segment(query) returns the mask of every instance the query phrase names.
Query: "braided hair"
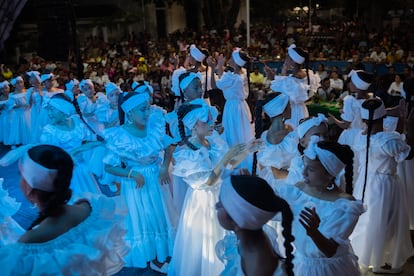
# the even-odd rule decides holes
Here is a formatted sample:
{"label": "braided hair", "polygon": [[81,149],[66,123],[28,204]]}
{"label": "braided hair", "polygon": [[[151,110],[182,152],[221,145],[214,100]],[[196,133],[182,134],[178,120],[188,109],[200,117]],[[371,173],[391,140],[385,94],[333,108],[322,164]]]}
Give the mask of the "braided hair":
{"label": "braided hair", "polygon": [[319,141],[318,143],[318,147],[330,151],[346,165],[345,170],[345,178],[346,186],[345,190],[348,194],[352,195],[353,189],[352,183],[353,181],[353,162],[354,154],[350,147],[347,145],[343,145],[336,142],[330,141]]}
{"label": "braided hair", "polygon": [[58,147],[50,145],[40,145],[32,148],[28,151],[28,155],[32,160],[40,165],[49,169],[56,169],[57,173],[53,182],[54,192],[48,192],[33,188],[44,207],[39,213],[37,218],[33,222],[27,230],[30,230],[48,217],[56,217],[60,215],[64,212],[64,205],[68,202],[72,195],[72,192],[70,186],[74,164],[72,159],[69,154],[62,149]]}
{"label": "braided hair", "polygon": [[203,107],[201,105],[189,104],[184,104],[179,107],[179,108],[177,112],[178,120],[178,127],[181,139],[182,139],[182,143],[186,144],[190,149],[194,150],[198,150],[199,149],[188,140],[189,136],[186,135],[185,131],[185,127],[183,121],[182,121],[186,114],[187,114],[193,110]]}

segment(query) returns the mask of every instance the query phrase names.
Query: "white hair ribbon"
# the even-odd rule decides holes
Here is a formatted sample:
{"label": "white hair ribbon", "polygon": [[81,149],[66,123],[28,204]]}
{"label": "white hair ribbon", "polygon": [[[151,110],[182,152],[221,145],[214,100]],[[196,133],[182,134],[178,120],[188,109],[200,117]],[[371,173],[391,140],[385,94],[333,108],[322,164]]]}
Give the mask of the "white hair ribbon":
{"label": "white hair ribbon", "polygon": [[281,114],[282,114],[286,107],[289,102],[289,96],[283,93],[281,93],[263,106],[263,109],[266,114],[271,118],[272,118]]}
{"label": "white hair ribbon", "polygon": [[240,196],[234,188],[231,182],[230,176],[223,181],[220,194],[220,200],[223,206],[227,212],[234,221],[238,226],[244,229],[253,230],[257,230],[261,229],[264,224],[272,218],[273,218],[276,212],[272,212],[261,209],[253,205]]}
{"label": "white hair ribbon", "polygon": [[236,48],[232,53],[232,55],[233,59],[238,66],[243,67],[246,63],[246,61],[241,58],[240,53],[241,48],[240,50],[240,48]]}
{"label": "white hair ribbon", "polygon": [[[374,110],[373,119],[374,120],[376,120],[385,117],[387,114],[387,112],[383,102],[381,100],[381,105],[377,108]],[[361,107],[361,118],[364,119],[369,120],[369,110],[365,108]]]}
{"label": "white hair ribbon", "polygon": [[199,108],[197,108],[191,111],[184,116],[182,120],[183,124],[189,129],[193,129],[193,128],[197,122],[199,120],[203,122],[207,122],[209,118],[210,111],[210,107],[207,105],[203,105]]}
{"label": "white hair ribbon", "polygon": [[346,165],[333,153],[328,150],[322,149],[318,147],[317,142],[319,142],[319,136],[311,136],[311,138],[308,147],[304,151],[304,155],[309,158],[313,160],[317,157],[322,165],[326,170],[329,174],[335,177],[344,169]]}
{"label": "white hair ribbon", "polygon": [[196,61],[201,62],[203,61],[205,57],[206,57],[204,53],[198,49],[198,47],[194,44],[193,43],[190,47],[190,54]]}
{"label": "white hair ribbon", "polygon": [[87,85],[94,87],[92,80],[88,79],[83,79],[79,84],[79,85],[82,91],[82,87],[83,88]]}
{"label": "white hair ribbon", "polygon": [[31,71],[27,72],[27,75],[32,78],[32,77],[36,79],[40,82],[41,82],[40,73],[37,71]]}
{"label": "white hair ribbon", "polygon": [[364,72],[361,70],[351,70],[349,74],[348,73],[348,77],[350,77],[352,82],[358,89],[363,90],[367,90],[371,84],[366,82],[359,77],[358,72]]}
{"label": "white hair ribbon", "polygon": [[184,78],[179,82],[179,86],[183,92],[186,88],[187,88],[192,81],[197,78],[199,79],[199,75],[195,73],[191,72],[189,75]]}
{"label": "white hair ribbon", "polygon": [[73,86],[79,85],[79,81],[77,79],[73,79],[71,80],[65,84],[66,90],[71,91],[73,91],[71,90],[75,87]]}
{"label": "white hair ribbon", "polygon": [[141,94],[136,94],[127,99],[126,101],[121,104],[121,107],[124,112],[127,113],[137,106],[145,102],[149,102],[149,96],[147,93],[143,93]]}
{"label": "white hair ribbon", "polygon": [[15,86],[18,80],[19,82],[19,80],[23,81],[23,78],[20,76],[18,76],[14,78],[12,80],[11,78],[10,84],[13,86]]}
{"label": "white hair ribbon", "polygon": [[298,125],[298,126],[296,129],[297,133],[299,138],[303,138],[305,135],[312,127],[321,125],[324,121],[326,124],[328,120],[327,119],[324,114],[321,114],[319,112],[317,117],[313,117],[305,121]]}
{"label": "white hair ribbon", "polygon": [[53,107],[62,112],[68,116],[70,116],[76,113],[76,111],[74,105],[70,102],[67,101],[63,99],[61,99],[53,98],[49,100],[48,105],[52,106]]}
{"label": "white hair ribbon", "polygon": [[0,89],[2,89],[10,84],[9,83],[9,82],[5,80],[6,81],[0,82]]}
{"label": "white hair ribbon", "polygon": [[31,159],[27,151],[26,152],[20,162],[20,169],[21,175],[29,186],[35,189],[48,192],[53,192],[54,188],[53,183],[56,177],[57,173],[57,169],[49,169],[37,163]]}
{"label": "white hair ribbon", "polygon": [[288,48],[288,54],[293,61],[298,64],[303,64],[304,60],[305,62],[305,57],[302,56],[295,50],[296,46],[295,44],[291,44]]}
{"label": "white hair ribbon", "polygon": [[179,77],[184,73],[188,71],[183,67],[180,67],[175,70],[174,70],[171,78],[172,84],[171,90],[173,91],[175,96],[179,97],[181,95],[180,92],[180,84]]}
{"label": "white hair ribbon", "polygon": [[153,89],[151,85],[146,81],[143,82],[145,83],[139,83],[134,81],[131,86],[131,89],[135,92],[139,93],[143,93],[147,91],[151,92],[149,93],[151,94],[153,93]]}
{"label": "white hair ribbon", "polygon": [[41,77],[41,83],[42,83],[47,80],[51,79],[55,76],[51,73],[47,74],[42,74]]}

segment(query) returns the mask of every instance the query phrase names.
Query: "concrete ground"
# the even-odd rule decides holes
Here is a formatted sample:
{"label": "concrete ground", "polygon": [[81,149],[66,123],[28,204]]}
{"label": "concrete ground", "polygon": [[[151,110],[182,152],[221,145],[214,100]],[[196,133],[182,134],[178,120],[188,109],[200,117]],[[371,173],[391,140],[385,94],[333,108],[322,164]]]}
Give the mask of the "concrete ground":
{"label": "concrete ground", "polygon": [[[37,214],[35,209],[32,209],[24,197],[20,190],[19,184],[20,178],[17,166],[17,164],[14,164],[8,167],[0,167],[0,178],[5,178],[4,184],[4,188],[9,191],[10,196],[15,197],[17,201],[22,202],[22,205],[20,209],[14,217],[14,218],[23,228],[27,228],[30,224],[35,218]],[[133,276],[137,275],[144,276],[154,276],[165,275],[154,271],[149,268],[145,269],[129,268],[125,268],[115,275],[120,276]],[[414,259],[412,256],[407,262],[403,269],[402,273],[399,275],[406,276],[414,276]],[[6,147],[0,144],[0,158],[9,150],[9,147]],[[101,186],[103,192],[109,196],[111,196],[111,192],[107,190],[105,186]],[[375,274],[370,271],[362,275],[366,276],[381,275],[384,274]]]}

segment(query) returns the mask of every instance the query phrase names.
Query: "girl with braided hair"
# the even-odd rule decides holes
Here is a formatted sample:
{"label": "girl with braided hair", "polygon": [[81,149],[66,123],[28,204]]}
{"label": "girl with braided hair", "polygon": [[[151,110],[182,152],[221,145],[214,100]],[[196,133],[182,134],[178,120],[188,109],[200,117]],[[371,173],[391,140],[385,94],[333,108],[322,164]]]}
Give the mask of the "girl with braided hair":
{"label": "girl with braided hair", "polygon": [[406,261],[414,252],[410,237],[409,229],[408,212],[409,207],[404,194],[404,189],[397,174],[397,165],[407,159],[412,159],[413,155],[414,136],[412,127],[414,122],[414,116],[412,112],[409,116],[407,137],[404,141],[404,135],[394,131],[384,131],[383,122],[386,115],[386,110],[382,101],[376,97],[362,102],[361,117],[367,126],[354,140],[353,149],[360,163],[359,176],[355,182],[354,193],[355,198],[362,199],[367,208],[367,212],[361,216],[351,237],[351,241],[355,251],[359,258],[360,265],[366,269],[372,266],[373,272],[399,274]]}
{"label": "girl with braided hair", "polygon": [[215,254],[215,245],[224,235],[224,230],[220,227],[214,212],[214,206],[218,199],[218,195],[221,182],[221,176],[226,167],[234,167],[244,159],[248,154],[256,149],[257,145],[253,143],[248,145],[244,144],[239,144],[229,149],[225,141],[219,135],[212,136],[214,123],[210,105],[203,105],[186,104],[181,106],[178,113],[180,133],[184,144],[178,147],[173,155],[174,161],[173,174],[181,177],[188,186],[181,214],[174,246],[173,256],[170,264],[169,275],[217,275],[223,270],[223,266]]}
{"label": "girl with braided hair", "polygon": [[11,151],[0,160],[0,164],[6,166],[11,164],[20,159],[19,168],[21,177],[20,184],[22,192],[26,199],[36,206],[39,212],[38,216],[27,230],[19,239],[17,243],[10,244],[0,248],[0,265],[3,275],[110,275],[116,273],[122,269],[124,265],[123,257],[128,252],[128,248],[123,239],[125,232],[125,219],[126,209],[122,202],[117,199],[103,196],[89,196],[72,204],[67,204],[72,195],[70,186],[74,164],[71,156],[59,147],[48,145],[31,146],[27,145]]}
{"label": "girl with braided hair", "polygon": [[[263,275],[274,275],[278,276],[287,275],[293,275],[292,253],[293,249],[292,244],[294,238],[291,233],[292,229],[293,214],[287,202],[281,198],[275,195],[272,189],[265,180],[258,177],[243,175],[232,176],[223,183],[216,207],[218,220],[223,228],[235,232],[226,235],[225,239],[221,240],[216,247],[217,253],[220,259],[225,263],[226,267],[220,276]],[[270,227],[265,223],[279,213],[282,214],[283,235],[285,239],[284,245],[287,258],[283,260],[278,252],[278,248],[273,246],[271,239],[275,234]]]}
{"label": "girl with braided hair", "polygon": [[344,168],[347,186],[352,185],[353,153],[349,146],[338,144],[337,142],[319,141],[317,136],[312,136],[310,143],[304,151],[304,180],[293,185],[285,184],[278,189],[278,195],[286,200],[289,204],[295,217],[292,228],[295,239],[294,245],[295,249],[294,269],[295,275],[325,276],[336,275],[360,275],[357,258],[353,252],[349,238],[363,210],[362,202],[358,201],[335,185],[334,180]]}

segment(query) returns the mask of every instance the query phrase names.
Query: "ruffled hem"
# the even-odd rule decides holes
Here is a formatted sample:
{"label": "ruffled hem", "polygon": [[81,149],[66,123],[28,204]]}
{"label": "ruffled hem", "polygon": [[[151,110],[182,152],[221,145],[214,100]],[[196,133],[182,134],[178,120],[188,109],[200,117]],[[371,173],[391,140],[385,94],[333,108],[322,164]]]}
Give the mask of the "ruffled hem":
{"label": "ruffled hem", "polygon": [[124,265],[123,257],[130,251],[123,238],[126,232],[125,225],[125,221],[126,209],[122,201],[108,198],[104,196],[94,196],[91,194],[86,194],[92,207],[92,211],[89,217],[77,226],[53,240],[44,243],[34,244],[25,244],[19,243],[4,247],[0,249],[0,265],[3,275],[73,275],[77,274],[84,275],[108,275],[113,274],[121,270]]}

